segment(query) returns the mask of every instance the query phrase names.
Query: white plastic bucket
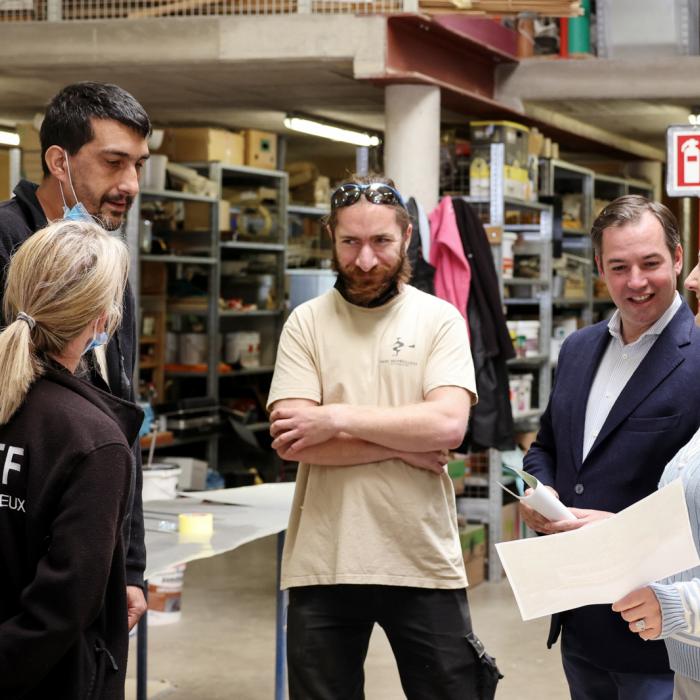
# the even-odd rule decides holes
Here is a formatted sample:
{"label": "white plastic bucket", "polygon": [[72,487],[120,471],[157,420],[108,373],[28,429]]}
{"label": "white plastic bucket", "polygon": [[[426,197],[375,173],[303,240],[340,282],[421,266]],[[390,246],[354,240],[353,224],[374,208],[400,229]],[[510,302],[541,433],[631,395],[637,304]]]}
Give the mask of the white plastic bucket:
{"label": "white plastic bucket", "polygon": [[522,320],[517,322],[518,336],[522,336],[523,340],[524,354],[528,358],[539,354],[539,338],[541,323],[537,320],[528,321]]}
{"label": "white plastic bucket", "polygon": [[145,501],[174,499],[176,496],[176,491],[177,483],[181,473],[181,468],[175,465],[156,463],[150,468],[143,468],[143,479],[142,500]]}
{"label": "white plastic bucket", "polygon": [[182,364],[200,364],[207,361],[208,336],[203,333],[181,333],[179,339],[179,359]]}
{"label": "white plastic bucket", "polygon": [[504,279],[512,279],[514,275],[514,258],[513,247],[518,237],[516,233],[508,232],[504,232],[502,235],[502,275]]}
{"label": "white plastic bucket", "polygon": [[148,625],[162,625],[176,623],[181,619],[181,598],[186,564],[180,564],[160,574],[151,576],[148,582]]}
{"label": "white plastic bucket", "polygon": [[225,346],[225,362],[233,364],[239,364],[245,368],[252,368],[260,366],[260,333],[256,332],[238,332],[226,334]]}

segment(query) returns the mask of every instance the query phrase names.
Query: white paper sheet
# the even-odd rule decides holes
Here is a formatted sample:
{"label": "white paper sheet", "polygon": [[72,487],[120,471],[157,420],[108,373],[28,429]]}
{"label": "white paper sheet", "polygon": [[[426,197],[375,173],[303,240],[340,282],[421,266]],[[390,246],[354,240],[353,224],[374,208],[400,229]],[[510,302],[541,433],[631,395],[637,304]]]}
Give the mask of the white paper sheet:
{"label": "white paper sheet", "polygon": [[542,485],[537,478],[523,470],[509,466],[505,466],[511,471],[521,478],[532,489],[532,493],[526,496],[521,496],[511,491],[499,482],[499,485],[506,491],[551,521],[570,520],[576,520],[576,516],[558,499],[554,495],[549,489]]}
{"label": "white paper sheet", "polygon": [[670,484],[612,517],[570,532],[496,544],[496,548],[513,591],[523,619],[527,620],[586,605],[612,603],[639,587],[700,565],[700,558],[694,544],[682,483],[676,480]]}

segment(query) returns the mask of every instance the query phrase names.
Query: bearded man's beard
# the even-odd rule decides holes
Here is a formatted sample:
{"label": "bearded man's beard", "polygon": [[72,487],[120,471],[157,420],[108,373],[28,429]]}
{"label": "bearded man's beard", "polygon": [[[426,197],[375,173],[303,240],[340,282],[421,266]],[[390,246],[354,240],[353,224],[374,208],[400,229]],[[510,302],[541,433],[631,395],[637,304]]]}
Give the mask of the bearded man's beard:
{"label": "bearded man's beard", "polygon": [[371,302],[385,294],[390,289],[408,283],[411,277],[411,267],[404,247],[402,244],[400,255],[393,266],[379,264],[367,273],[363,271],[353,264],[344,269],[341,266],[334,246],[333,251],[332,265],[343,284],[345,294],[349,301],[359,306],[368,306]]}

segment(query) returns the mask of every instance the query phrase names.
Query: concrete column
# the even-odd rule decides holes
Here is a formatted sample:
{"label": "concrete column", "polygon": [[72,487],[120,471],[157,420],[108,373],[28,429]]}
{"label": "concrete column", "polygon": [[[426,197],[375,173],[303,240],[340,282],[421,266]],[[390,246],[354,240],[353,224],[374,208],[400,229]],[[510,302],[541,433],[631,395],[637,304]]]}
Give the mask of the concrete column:
{"label": "concrete column", "polygon": [[390,85],[385,88],[385,116],[386,120],[384,154],[384,173],[395,181],[401,193],[408,197],[413,196],[429,212],[438,203],[439,193],[440,102],[440,88],[431,86],[405,85]]}

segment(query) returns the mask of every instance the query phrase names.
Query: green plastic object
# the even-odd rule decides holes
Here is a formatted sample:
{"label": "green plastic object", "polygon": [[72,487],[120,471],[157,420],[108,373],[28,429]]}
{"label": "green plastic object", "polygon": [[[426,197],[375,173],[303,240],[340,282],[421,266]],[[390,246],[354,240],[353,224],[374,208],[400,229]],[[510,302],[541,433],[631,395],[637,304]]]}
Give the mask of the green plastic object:
{"label": "green plastic object", "polygon": [[590,53],[590,0],[582,0],[581,5],[584,11],[584,15],[568,19],[568,46],[569,54],[575,54]]}

